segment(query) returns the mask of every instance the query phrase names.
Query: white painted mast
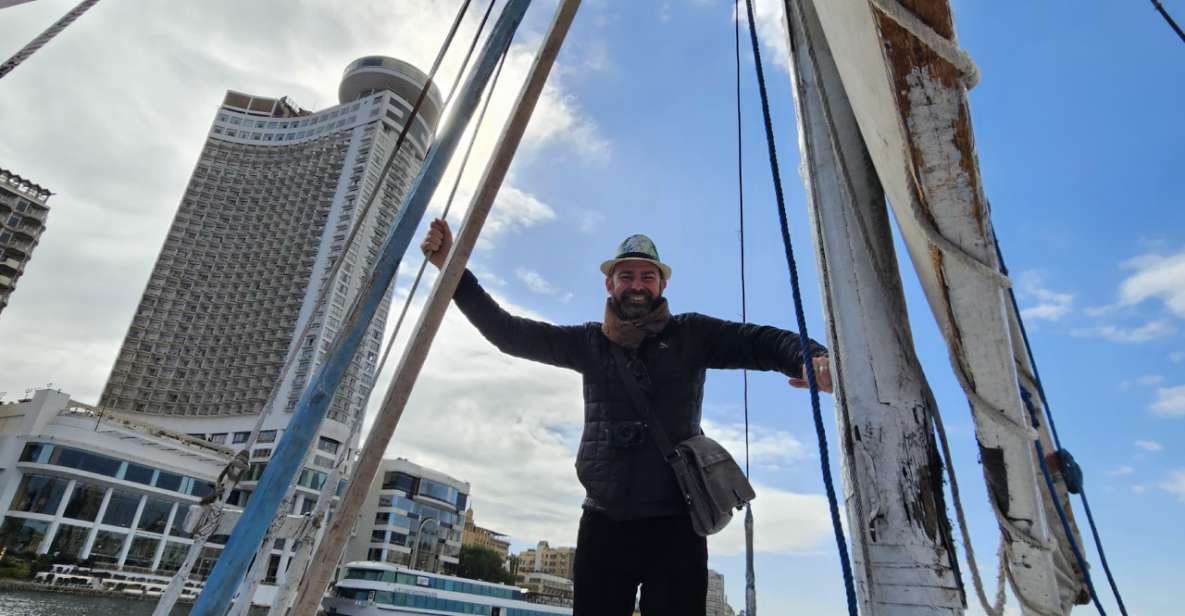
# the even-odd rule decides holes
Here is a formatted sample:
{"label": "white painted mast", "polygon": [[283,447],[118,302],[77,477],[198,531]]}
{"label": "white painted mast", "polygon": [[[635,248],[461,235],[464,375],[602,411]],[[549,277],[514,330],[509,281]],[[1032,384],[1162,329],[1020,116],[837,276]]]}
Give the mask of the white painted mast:
{"label": "white painted mast", "polygon": [[931,414],[938,411],[914,350],[883,191],[857,125],[811,2],[786,0],[785,15],[790,42],[803,178],[806,184],[827,321],[829,346],[837,383],[835,400],[853,564],[861,615],[873,616],[962,615],[966,604],[944,503],[942,468],[931,426]]}
{"label": "white painted mast", "polygon": [[1065,614],[1081,598],[1082,578],[1061,556],[1066,538],[1051,529],[1051,514],[1037,468],[1032,441],[1042,432],[1031,428],[1021,400],[1006,292],[1009,281],[1000,274],[974,147],[966,90],[979,77],[971,61],[955,44],[952,14],[947,0],[801,0],[813,6],[872,161],[894,211],[905,242],[933,312],[948,344],[953,368],[971,403],[991,502],[1005,538],[1005,558],[1013,590],[1026,614]]}

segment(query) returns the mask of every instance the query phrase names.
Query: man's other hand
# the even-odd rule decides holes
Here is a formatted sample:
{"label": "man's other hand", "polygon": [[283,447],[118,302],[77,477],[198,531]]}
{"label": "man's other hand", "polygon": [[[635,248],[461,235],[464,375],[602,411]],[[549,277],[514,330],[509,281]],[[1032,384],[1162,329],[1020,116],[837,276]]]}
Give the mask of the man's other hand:
{"label": "man's other hand", "polygon": [[453,238],[451,230],[448,224],[444,219],[436,218],[430,224],[429,231],[421,245],[421,250],[428,258],[429,262],[438,269],[442,268],[453,243]]}
{"label": "man's other hand", "polygon": [[[830,362],[828,357],[824,356],[817,356],[812,358],[816,382],[819,391],[827,393],[833,393],[833,383],[830,368]],[[790,385],[797,388],[808,388],[808,383],[805,377],[805,364],[802,378],[797,378],[791,377],[789,380]]]}

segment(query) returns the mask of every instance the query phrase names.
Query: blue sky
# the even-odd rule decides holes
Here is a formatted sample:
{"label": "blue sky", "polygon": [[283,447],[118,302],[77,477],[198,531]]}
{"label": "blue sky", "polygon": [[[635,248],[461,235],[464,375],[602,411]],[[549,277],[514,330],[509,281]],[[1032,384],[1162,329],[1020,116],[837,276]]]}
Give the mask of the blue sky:
{"label": "blue sky", "polygon": [[[979,158],[996,228],[1017,288],[1063,441],[1081,463],[1111,561],[1132,614],[1172,614],[1185,540],[1174,524],[1185,512],[1185,217],[1179,182],[1185,127],[1179,104],[1185,92],[1185,48],[1146,3],[1065,4],[955,1],[958,36],[984,73],[971,101]],[[100,390],[221,96],[229,88],[266,95],[289,94],[313,109],[333,104],[341,68],[360,54],[386,53],[428,66],[455,4],[360,2],[350,14],[306,2],[274,7],[217,2],[166,11],[147,2],[103,3],[0,85],[0,164],[54,189],[49,229],[0,324],[0,351],[5,357],[0,389],[12,392],[50,381],[89,402]],[[674,310],[740,318],[731,2],[706,0],[628,3],[590,0],[582,7],[552,82],[472,266],[507,305],[559,323],[600,320],[604,291],[597,265],[629,233],[648,233],[675,272],[667,293]],[[512,535],[516,547],[574,542],[580,494],[571,467],[580,414],[578,381],[570,374],[500,358],[453,314],[443,330],[391,450],[472,481],[479,522]],[[758,536],[759,604],[777,613],[839,614],[843,611],[839,568],[821,507],[821,487],[807,397],[775,375],[753,375],[750,411],[755,427]],[[790,327],[794,320],[748,51],[742,63],[750,321]],[[996,535],[984,494],[967,404],[950,371],[944,346],[907,259],[902,266],[915,342],[948,426],[982,568],[991,571]],[[811,332],[822,335],[822,317],[802,185],[788,75],[775,43],[778,2],[759,2],[779,151]],[[741,415],[739,374],[710,374],[704,416],[727,442],[736,442]],[[2,10],[0,55],[10,53],[73,3],[46,0]],[[532,11],[509,63],[506,84],[519,81],[555,4],[541,1]],[[713,540],[712,566],[725,574],[734,606],[742,602],[743,559],[732,536]],[[503,86],[491,117],[503,118],[514,88]],[[486,126],[475,161],[497,131]],[[1185,17],[1185,2],[1168,0],[1167,9]],[[824,398],[829,435],[835,443],[829,398]],[[475,163],[462,186],[471,187],[480,170]]]}

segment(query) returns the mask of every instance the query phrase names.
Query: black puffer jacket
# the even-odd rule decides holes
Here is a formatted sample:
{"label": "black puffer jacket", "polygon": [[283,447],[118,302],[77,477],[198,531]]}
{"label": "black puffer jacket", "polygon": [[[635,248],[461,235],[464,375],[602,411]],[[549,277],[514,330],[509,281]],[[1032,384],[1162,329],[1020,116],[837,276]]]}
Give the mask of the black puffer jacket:
{"label": "black puffer jacket", "polygon": [[[644,428],[613,363],[610,342],[602,332],[600,323],[560,326],[513,316],[502,309],[480,286],[475,276],[466,270],[453,297],[464,314],[491,343],[507,354],[581,372],[585,405],[584,429],[576,461],[577,475],[588,493],[584,507],[601,511],[618,520],[686,513],[674,475]],[[674,315],[660,334],[647,338],[637,351],[650,377],[649,393],[654,409],[673,444],[700,433],[701,409],[706,371],[709,367],[774,371],[797,377],[801,375],[802,359],[798,335],[777,328],[729,322],[694,313]],[[825,352],[816,344],[815,353]]]}

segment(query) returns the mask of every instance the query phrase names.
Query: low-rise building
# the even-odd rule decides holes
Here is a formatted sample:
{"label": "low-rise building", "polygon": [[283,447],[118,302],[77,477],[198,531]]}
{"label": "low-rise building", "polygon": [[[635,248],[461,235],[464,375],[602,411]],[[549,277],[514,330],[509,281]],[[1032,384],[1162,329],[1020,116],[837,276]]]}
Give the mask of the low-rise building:
{"label": "low-rise building", "polygon": [[520,585],[530,593],[532,601],[550,605],[571,606],[573,601],[574,585],[571,579],[550,574],[533,571],[524,574],[521,579]]}
{"label": "low-rise building", "polygon": [[458,564],[464,526],[461,512],[465,511],[470,490],[469,484],[432,469],[399,458],[383,460],[366,500],[360,509],[356,530],[348,545],[344,562],[359,561],[381,561],[425,571],[449,574],[455,573]]}
{"label": "low-rise building", "polygon": [[573,579],[573,568],[575,553],[575,547],[559,547],[553,548],[545,541],[540,541],[535,548],[527,550],[518,555],[518,561],[517,575],[520,580],[524,580],[528,573],[537,572],[568,579]]}
{"label": "low-rise building", "polygon": [[[73,559],[112,569],[169,575],[177,569],[193,541],[183,525],[191,507],[213,491],[213,481],[232,456],[229,449],[117,415],[104,415],[56,390],[41,389],[28,399],[0,405],[0,545],[13,552],[49,554],[64,560]],[[225,537],[215,537],[207,546],[193,573],[199,577],[208,572],[220,552]]]}
{"label": "low-rise building", "polygon": [[504,561],[509,557],[509,549],[510,543],[506,535],[476,525],[474,519],[475,514],[473,508],[469,508],[466,512],[465,526],[462,538],[462,545],[480,547],[492,550],[498,553]]}

